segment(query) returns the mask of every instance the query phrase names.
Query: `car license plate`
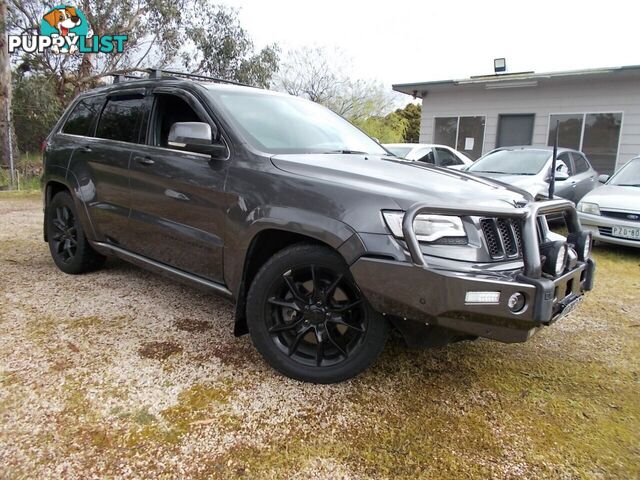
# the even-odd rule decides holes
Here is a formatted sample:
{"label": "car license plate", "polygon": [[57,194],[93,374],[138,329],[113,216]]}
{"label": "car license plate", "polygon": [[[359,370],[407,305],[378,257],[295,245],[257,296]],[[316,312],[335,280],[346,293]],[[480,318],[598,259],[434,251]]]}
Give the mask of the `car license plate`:
{"label": "car license plate", "polygon": [[574,311],[582,301],[584,297],[582,295],[577,297],[576,297],[563,307],[561,311],[552,319],[550,323],[553,323],[561,319],[566,317]]}
{"label": "car license plate", "polygon": [[640,240],[640,228],[636,227],[612,226],[612,235],[616,237],[631,239],[636,240]]}

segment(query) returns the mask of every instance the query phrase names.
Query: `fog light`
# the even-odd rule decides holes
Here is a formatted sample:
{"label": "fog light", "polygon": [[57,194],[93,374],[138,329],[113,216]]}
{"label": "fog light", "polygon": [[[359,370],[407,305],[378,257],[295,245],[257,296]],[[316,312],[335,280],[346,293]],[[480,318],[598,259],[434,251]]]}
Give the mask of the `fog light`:
{"label": "fog light", "polygon": [[591,234],[588,234],[588,239],[585,243],[582,249],[582,259],[585,260],[589,259],[590,257],[591,252],[592,244]]}
{"label": "fog light", "polygon": [[585,261],[589,259],[591,254],[592,244],[592,234],[589,232],[583,231],[571,233],[568,237],[568,241],[573,244],[580,260]]}
{"label": "fog light", "polygon": [[560,248],[557,255],[555,265],[555,275],[557,276],[561,275],[564,270],[566,264],[568,253],[568,248],[566,244],[563,244]]}
{"label": "fog light", "polygon": [[560,276],[564,271],[567,263],[568,253],[568,245],[564,242],[559,240],[555,242],[544,245],[541,249],[541,254],[545,256],[546,260],[543,266],[543,271],[548,274],[555,276]]}
{"label": "fog light", "polygon": [[465,303],[486,304],[498,304],[500,297],[500,292],[484,291],[470,291],[466,292],[465,299]]}
{"label": "fog light", "polygon": [[516,292],[509,297],[508,302],[508,307],[513,313],[517,313],[523,310],[525,306],[526,302],[526,298],[524,294],[520,292]]}

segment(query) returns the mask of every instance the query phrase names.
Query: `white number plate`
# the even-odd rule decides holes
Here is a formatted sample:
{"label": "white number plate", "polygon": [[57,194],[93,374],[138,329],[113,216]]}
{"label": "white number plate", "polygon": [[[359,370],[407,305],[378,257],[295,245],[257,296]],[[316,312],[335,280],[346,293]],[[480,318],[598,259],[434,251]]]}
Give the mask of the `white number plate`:
{"label": "white number plate", "polygon": [[636,240],[640,240],[640,228],[632,227],[616,226],[612,226],[612,236]]}

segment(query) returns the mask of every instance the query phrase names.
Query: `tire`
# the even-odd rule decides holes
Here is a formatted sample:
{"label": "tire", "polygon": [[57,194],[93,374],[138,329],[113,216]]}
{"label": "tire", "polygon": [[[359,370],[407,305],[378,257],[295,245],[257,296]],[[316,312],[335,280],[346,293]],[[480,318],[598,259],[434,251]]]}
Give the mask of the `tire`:
{"label": "tire", "polygon": [[252,282],[247,298],[247,324],[253,344],[265,359],[274,369],[291,378],[314,383],[335,383],[354,377],[369,367],[383,350],[389,330],[387,320],[373,310],[360,291],[342,257],[336,252],[326,247],[306,244],[298,244],[278,252],[263,265]]}
{"label": "tire", "polygon": [[53,198],[47,209],[46,221],[47,237],[50,251],[54,262],[59,269],[68,274],[78,274],[99,269],[104,263],[106,258],[94,250],[89,243],[78,218],[74,202],[69,192],[59,192]]}

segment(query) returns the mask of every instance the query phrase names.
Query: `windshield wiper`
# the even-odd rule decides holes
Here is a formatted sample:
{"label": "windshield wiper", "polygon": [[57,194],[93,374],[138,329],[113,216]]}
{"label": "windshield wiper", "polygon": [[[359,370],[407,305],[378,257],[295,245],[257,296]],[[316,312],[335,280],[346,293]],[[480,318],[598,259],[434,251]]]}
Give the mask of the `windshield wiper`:
{"label": "windshield wiper", "polygon": [[640,184],[617,184],[617,186],[625,186],[636,187],[640,187]]}
{"label": "windshield wiper", "polygon": [[354,150],[344,149],[339,149],[341,150],[336,150],[325,152],[323,153],[328,154],[368,154],[368,152]]}

